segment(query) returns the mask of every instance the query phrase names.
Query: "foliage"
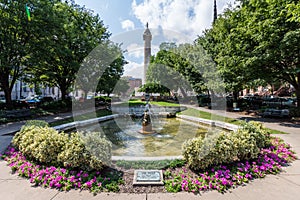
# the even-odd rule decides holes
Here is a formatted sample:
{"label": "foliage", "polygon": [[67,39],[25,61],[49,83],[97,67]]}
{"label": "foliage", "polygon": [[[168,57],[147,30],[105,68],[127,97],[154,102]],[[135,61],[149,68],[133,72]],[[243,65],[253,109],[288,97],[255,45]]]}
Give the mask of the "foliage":
{"label": "foliage", "polygon": [[[108,141],[101,137],[96,133],[92,133],[88,136],[83,136],[79,133],[76,132],[69,135],[65,133],[60,133],[54,129],[46,126],[46,127],[37,126],[31,125],[33,126],[23,126],[20,132],[17,133],[14,137],[12,143],[29,159],[35,160],[44,164],[61,166],[78,167],[85,169],[96,169],[98,170],[102,168],[104,164],[108,164],[111,156],[111,150],[110,152],[111,145]],[[103,160],[99,159],[103,158]]]}
{"label": "foliage", "polygon": [[88,92],[93,93],[99,92],[103,94],[107,94],[109,96],[112,92],[115,86],[118,82],[124,71],[123,66],[127,63],[124,59],[124,57],[122,54],[121,46],[109,41],[103,41],[95,47],[83,61],[77,74],[74,88],[83,90],[87,96]]}
{"label": "foliage", "polygon": [[105,70],[100,79],[98,83],[97,87],[95,91],[100,93],[105,94],[109,97],[112,92],[114,91],[115,93],[126,92],[129,88],[128,82],[127,82],[123,79],[121,79],[121,75],[122,76],[124,71],[123,66],[128,63],[125,61],[124,56],[119,56],[119,57],[112,61],[112,63],[109,63],[109,67],[105,66]]}
{"label": "foliage", "polygon": [[40,120],[27,120],[24,126],[22,127],[27,126],[31,126],[44,127],[48,127],[49,125],[46,121]]}
{"label": "foliage", "polygon": [[40,105],[39,104],[39,108],[42,108],[44,110],[56,112],[61,111],[59,112],[64,111],[66,111],[71,110],[72,106],[72,104],[71,100],[67,99],[63,100],[62,100],[47,102],[45,102]]}
{"label": "foliage", "polygon": [[68,167],[64,168],[55,166],[49,166],[39,165],[34,162],[28,160],[23,154],[12,147],[9,147],[4,156],[4,158],[12,169],[12,171],[17,173],[19,176],[29,178],[31,183],[35,186],[42,186],[48,188],[54,188],[63,191],[68,191],[72,189],[89,190],[95,194],[102,191],[107,192],[119,192],[119,185],[124,184],[122,177],[122,172],[114,170],[105,170],[101,171],[95,170],[86,171],[79,168],[72,168]]}
{"label": "foliage", "polygon": [[[200,92],[208,90],[215,90],[221,81],[217,81],[218,83],[216,85],[216,77],[218,76],[213,63],[211,59],[207,56],[205,51],[200,45],[194,44],[183,44],[178,46],[173,43],[162,43],[160,46],[160,51],[155,55],[157,56],[151,58],[151,64],[147,73],[147,78],[148,82],[153,83],[159,84],[171,90],[176,90],[180,89],[184,97],[186,97],[186,91],[193,91]],[[214,79],[214,84],[210,83]]]}
{"label": "foliage", "polygon": [[[40,1],[36,0],[26,1],[22,0],[14,1],[1,0],[0,4],[1,10],[0,15],[1,19],[0,46],[2,50],[0,60],[0,70],[1,74],[0,81],[0,87],[4,90],[7,104],[10,109],[11,105],[11,94],[15,81],[25,74],[22,79],[37,86],[41,83],[51,86],[58,86],[62,93],[62,99],[64,99],[69,91],[76,77],[75,75],[84,59],[96,46],[107,41],[110,35],[99,16],[84,7],[75,4],[73,0],[67,1],[56,0],[50,1]],[[112,63],[115,67],[109,72],[109,76],[119,75],[119,72],[115,72],[116,67],[123,71],[122,67],[124,63],[124,59],[122,56]],[[26,17],[25,4],[32,15],[30,20]],[[43,29],[47,26],[47,32]],[[109,81],[108,77],[103,77]]]}
{"label": "foliage", "polygon": [[289,110],[291,118],[292,117],[300,117],[300,107],[296,107],[298,108],[290,108]]}
{"label": "foliage", "polygon": [[107,40],[110,34],[104,26],[99,16],[86,9],[75,4],[71,1],[60,2],[50,5],[52,12],[47,14],[48,19],[40,21],[42,27],[52,27],[39,38],[38,39],[38,45],[33,47],[32,61],[35,65],[35,67],[27,72],[33,74],[37,79],[59,87],[62,93],[62,100],[66,97],[68,91],[76,78],[76,74],[79,69],[81,64],[86,56],[99,44]]}
{"label": "foliage", "polygon": [[[127,92],[130,88],[129,82],[127,78],[123,77],[121,77],[117,82],[114,88],[113,93],[118,95],[122,94],[126,94]],[[131,91],[129,92],[134,92],[132,91]]]}
{"label": "foliage", "polygon": [[152,83],[147,83],[141,86],[139,90],[140,92],[153,93],[165,94],[169,94],[170,90],[170,89],[165,86],[155,83],[150,82]]}
{"label": "foliage", "polygon": [[293,0],[275,0],[267,1],[253,0],[251,1],[241,1],[241,6],[228,10],[216,21],[211,29],[206,31],[203,37],[199,38],[198,42],[212,55],[213,59],[217,62],[218,68],[225,80],[228,90],[238,91],[259,79],[268,83],[272,83],[278,80],[282,82],[287,82],[292,85],[295,89],[298,101],[300,106],[300,83],[299,79],[300,73],[299,67],[300,53],[299,20],[295,20],[299,13],[299,1]]}
{"label": "foliage", "polygon": [[[282,167],[297,159],[294,152],[291,150],[291,146],[285,143],[282,139],[276,138],[271,138],[271,146],[261,149],[257,159],[249,161],[237,162],[226,165],[219,165],[213,166],[204,171],[192,171],[184,166],[184,161],[180,160],[171,161],[170,168],[164,170],[164,181],[165,187],[168,192],[177,192],[184,191],[196,193],[204,192],[210,190],[216,190],[220,192],[224,192],[228,189],[243,185],[257,178],[262,178],[269,174],[277,174],[282,171]],[[16,172],[19,176],[29,178],[31,183],[37,186],[42,186],[48,188],[54,188],[60,190],[67,191],[71,189],[87,189],[95,194],[102,191],[106,191],[119,192],[119,184],[125,184],[121,177],[123,173],[116,170],[110,170],[96,171],[98,170],[85,171],[81,169],[72,168],[68,167],[64,168],[55,166],[50,166],[38,165],[32,161],[28,161],[24,155],[12,147],[9,146],[2,158],[7,161],[13,172]],[[122,163],[127,162],[119,161]]]}
{"label": "foliage", "polygon": [[[42,19],[43,18],[47,19],[47,14],[49,10],[48,2],[35,0],[28,1],[22,0],[14,0],[10,1],[6,0],[0,0],[0,19],[1,17],[0,26],[1,26],[0,33],[0,47],[1,51],[0,60],[0,88],[4,91],[7,105],[9,109],[12,107],[11,94],[14,85],[17,79],[21,77],[25,70],[27,68],[31,66],[28,62],[30,57],[28,53],[32,51],[31,47],[36,45],[35,40],[33,40],[33,33],[40,35],[43,31],[44,26],[42,26],[38,23],[34,23]],[[25,9],[25,5],[31,6],[35,5],[33,21],[29,21],[27,17]],[[31,12],[33,10],[30,8]]]}
{"label": "foliage", "polygon": [[256,178],[262,178],[269,174],[277,174],[282,171],[282,167],[295,160],[296,159],[295,152],[292,151],[290,145],[286,144],[279,138],[272,138],[270,146],[261,150],[257,158],[250,161],[242,161],[233,163],[226,165],[215,165],[203,171],[192,172],[192,171],[185,167],[174,169],[168,169],[164,172],[165,180],[165,187],[168,192],[177,192],[184,191],[196,193],[204,192],[210,190],[216,190],[220,192],[224,192],[228,189],[243,185]]}
{"label": "foliage", "polygon": [[262,125],[254,122],[242,124],[242,127],[235,132],[225,133],[224,132],[207,135],[203,137],[194,138],[185,142],[183,145],[183,155],[189,166],[195,170],[204,169],[210,166],[231,163],[237,161],[249,160],[257,158],[260,149],[269,145],[270,135],[267,130],[262,127]]}

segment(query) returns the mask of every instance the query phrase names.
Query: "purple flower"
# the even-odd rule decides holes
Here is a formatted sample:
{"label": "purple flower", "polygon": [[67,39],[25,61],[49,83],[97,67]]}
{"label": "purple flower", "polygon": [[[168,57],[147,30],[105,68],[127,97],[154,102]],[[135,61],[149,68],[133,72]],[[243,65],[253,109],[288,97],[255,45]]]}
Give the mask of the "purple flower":
{"label": "purple flower", "polygon": [[90,188],[92,186],[92,182],[89,181],[85,183],[88,188]]}
{"label": "purple flower", "polygon": [[60,169],[61,173],[65,174],[66,173],[66,169],[62,168]]}
{"label": "purple flower", "polygon": [[61,188],[62,185],[59,183],[55,183],[55,187],[60,188]]}

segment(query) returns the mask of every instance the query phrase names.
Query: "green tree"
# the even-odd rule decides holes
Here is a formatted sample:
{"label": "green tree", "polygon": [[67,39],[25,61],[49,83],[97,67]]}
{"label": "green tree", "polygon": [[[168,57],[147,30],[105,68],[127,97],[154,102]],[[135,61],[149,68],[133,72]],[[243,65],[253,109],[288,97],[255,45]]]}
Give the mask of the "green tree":
{"label": "green tree", "polygon": [[[30,64],[28,63],[29,55],[31,50],[30,46],[34,45],[34,41],[32,39],[32,32],[36,32],[37,35],[43,31],[43,27],[40,27],[38,24],[34,23],[34,20],[40,20],[48,10],[48,3],[43,2],[36,0],[27,1],[23,0],[0,0],[0,27],[1,25],[0,34],[0,47],[1,51],[0,58],[0,88],[2,88],[5,94],[6,101],[7,107],[12,108],[11,93],[14,85],[17,79],[22,76],[24,71]],[[27,15],[26,10],[26,5],[30,6],[35,4],[35,10],[39,12],[35,16],[35,13],[31,22]]]}
{"label": "green tree", "polygon": [[115,87],[123,74],[124,70],[123,66],[127,63],[124,58],[125,57],[121,56],[117,58],[108,66],[110,67],[106,68],[98,83],[96,91],[107,95],[109,97],[112,92],[114,91]]}
{"label": "green tree", "polygon": [[[39,45],[36,45],[32,54],[32,58],[31,62],[34,63],[34,68],[30,70],[33,75],[43,81],[56,86],[60,88],[62,95],[62,99],[64,99],[68,93],[76,78],[76,74],[85,58],[96,46],[108,40],[110,34],[98,15],[94,15],[91,11],[77,5],[72,1],[68,2],[58,2],[53,5],[53,12],[48,14],[50,16],[48,21],[43,21],[41,22],[47,29],[42,37],[37,38]],[[47,46],[41,45],[47,43]]]}
{"label": "green tree", "polygon": [[169,94],[170,94],[170,89],[165,86],[155,83],[154,83],[150,82],[152,83],[147,83],[141,86],[139,91],[141,92],[150,93],[158,93],[162,95]]}
{"label": "green tree", "polygon": [[[218,84],[218,74],[216,69],[215,64],[211,58],[207,54],[203,48],[198,43],[192,44],[182,44],[178,46],[173,43],[162,43],[160,46],[160,50],[155,57],[152,57],[151,62],[147,75],[147,79],[151,82],[160,84],[166,86],[172,90],[176,90],[180,89],[183,95],[186,96],[185,91],[194,91],[200,93],[210,90],[212,91],[216,91],[216,81]],[[220,79],[219,83],[223,82]],[[213,79],[214,83],[211,82]]]}
{"label": "green tree", "polygon": [[83,90],[86,95],[89,92],[95,93],[98,92],[107,93],[108,95],[113,91],[114,87],[122,75],[124,70],[123,67],[127,62],[125,60],[120,46],[112,42],[108,41],[107,42],[103,42],[94,49],[84,60],[81,64],[80,68],[77,74],[75,84],[74,83],[75,89]]}
{"label": "green tree", "polygon": [[118,81],[114,88],[113,93],[120,95],[121,94],[126,94],[126,92],[130,89],[129,82],[127,78],[121,77]]}
{"label": "green tree", "polygon": [[235,90],[239,90],[248,83],[257,79],[262,79],[269,83],[273,80],[277,80],[290,83],[295,88],[298,102],[300,106],[300,68],[299,64],[300,48],[300,38],[299,34],[300,22],[294,17],[299,15],[299,9],[291,10],[292,6],[299,7],[299,1],[293,0],[271,0],[267,1],[251,0],[240,0],[240,7],[228,11],[214,23],[213,28],[204,33],[204,37],[197,40],[210,52],[217,63],[220,71],[227,83],[228,88]]}

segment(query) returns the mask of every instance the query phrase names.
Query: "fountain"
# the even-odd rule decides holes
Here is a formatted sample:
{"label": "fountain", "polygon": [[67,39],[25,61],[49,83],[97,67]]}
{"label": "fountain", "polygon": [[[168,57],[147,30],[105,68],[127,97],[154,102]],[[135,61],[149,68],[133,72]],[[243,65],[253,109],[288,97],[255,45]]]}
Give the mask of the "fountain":
{"label": "fountain", "polygon": [[139,133],[144,134],[152,134],[157,133],[151,128],[153,128],[152,126],[152,122],[150,114],[150,106],[149,102],[150,98],[147,98],[147,102],[145,106],[144,112],[142,120],[142,128],[139,132]]}
{"label": "fountain", "polygon": [[153,132],[151,119],[150,116],[150,115],[147,110],[146,112],[145,110],[142,122],[142,128],[139,132],[143,134],[152,134],[156,132],[154,130]]}

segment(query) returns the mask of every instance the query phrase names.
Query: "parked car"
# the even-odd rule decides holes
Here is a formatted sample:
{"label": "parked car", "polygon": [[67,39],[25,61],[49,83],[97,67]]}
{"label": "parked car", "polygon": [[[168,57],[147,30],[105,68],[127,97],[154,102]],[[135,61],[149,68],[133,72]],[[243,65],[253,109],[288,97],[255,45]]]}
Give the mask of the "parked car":
{"label": "parked car", "polygon": [[267,98],[269,99],[264,99],[263,104],[263,106],[267,106],[271,108],[288,108],[295,107],[296,105],[295,101],[291,98]]}
{"label": "parked car", "polygon": [[39,103],[41,104],[47,102],[53,102],[54,100],[54,98],[50,96],[45,96],[43,97],[39,97],[39,101],[41,101]]}
{"label": "parked car", "polygon": [[289,110],[287,109],[281,109],[283,110],[277,109],[266,109],[262,114],[263,117],[281,117],[281,118],[285,117],[289,117]]}
{"label": "parked car", "polygon": [[13,108],[17,109],[28,108],[30,107],[28,103],[24,101],[18,100],[14,100],[12,101],[13,107]]}
{"label": "parked car", "polygon": [[6,103],[6,101],[5,96],[2,96],[1,94],[0,98],[0,102],[5,103]]}

